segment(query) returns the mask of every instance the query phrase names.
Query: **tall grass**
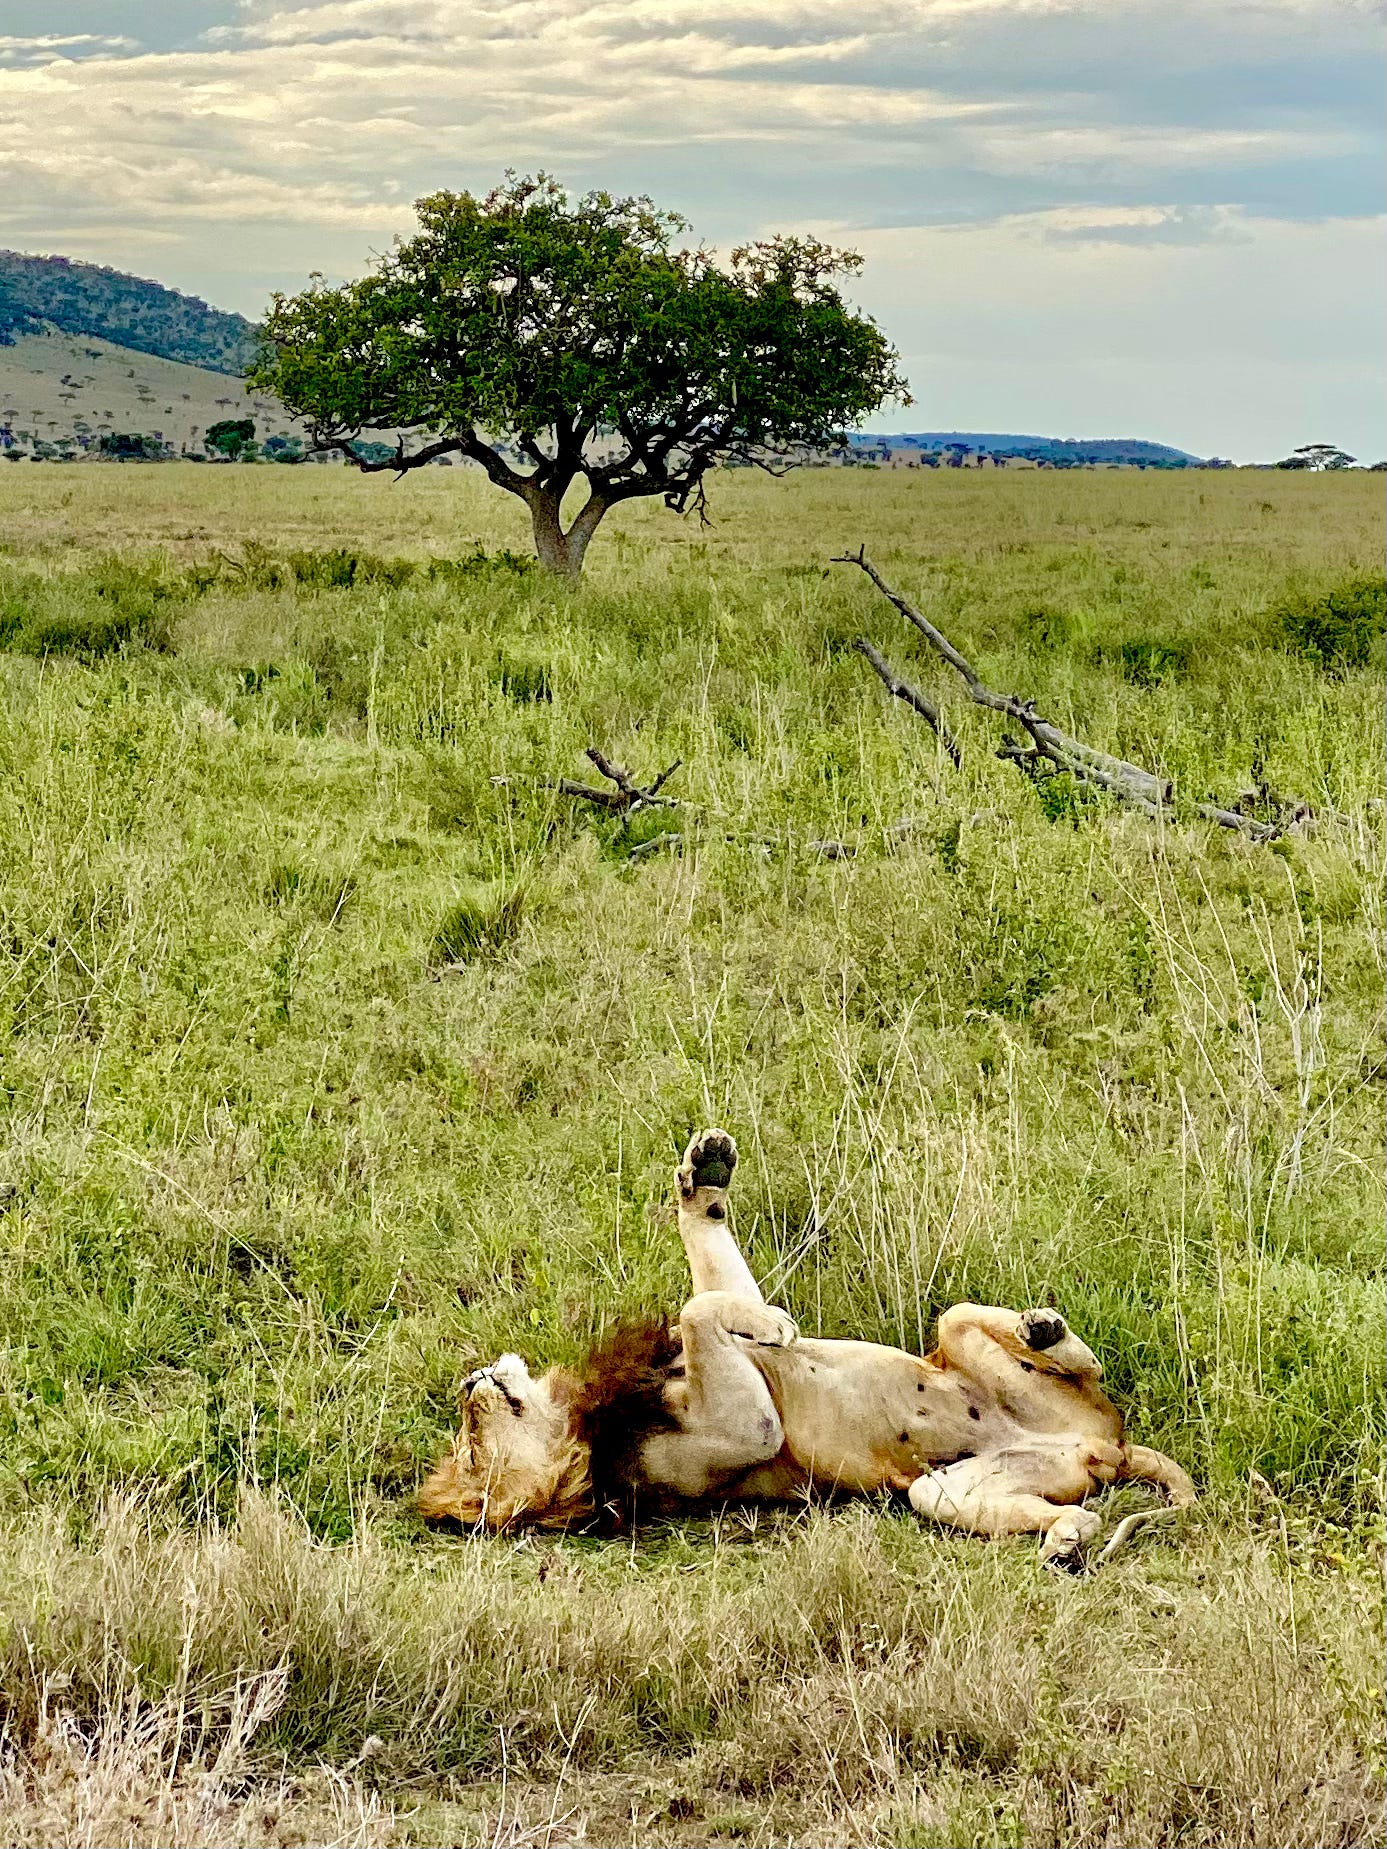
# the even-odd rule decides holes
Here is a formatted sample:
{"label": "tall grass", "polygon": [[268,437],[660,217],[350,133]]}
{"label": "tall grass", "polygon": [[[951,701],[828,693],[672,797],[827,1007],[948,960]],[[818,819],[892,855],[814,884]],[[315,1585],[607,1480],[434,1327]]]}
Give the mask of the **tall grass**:
{"label": "tall grass", "polygon": [[[561,1841],[590,1812],[592,1841],[1239,1843],[1372,1841],[1377,1607],[1361,1564],[1380,1542],[1382,1006],[1380,626],[1352,585],[1381,568],[1372,483],[1257,476],[725,480],[709,533],[640,508],[605,529],[576,593],[512,567],[510,513],[460,470],[384,490],[343,472],[9,470],[0,604],[48,613],[0,652],[0,998],[7,1135],[0,1184],[0,1516],[8,1525],[0,1819],[13,1840],[275,1841],[266,1803],[315,1840]],[[1208,1492],[1199,1524],[1087,1587],[1042,1584],[1029,1551],[947,1540],[879,1510],[659,1533],[627,1550],[441,1544],[419,1532],[409,1493],[451,1422],[457,1377],[502,1346],[561,1360],[620,1308],[675,1305],[686,1280],[661,1203],[687,1130],[717,1119],[740,1134],[739,1231],[773,1293],[810,1327],[924,1345],[937,1310],[959,1297],[1060,1304],[1098,1351],[1137,1436],[1181,1456]],[[1097,743],[1174,777],[1183,800],[1271,791],[1311,803],[1316,832],[1266,849],[1183,817],[1162,827],[1060,785],[1039,792],[993,754],[998,741],[859,579],[823,561],[857,540],[1003,684]],[[643,771],[679,758],[681,853],[629,854],[642,831],[554,793],[591,743]],[[852,652],[864,630],[944,705],[965,752],[960,775]],[[158,584],[159,632],[90,638],[111,584]]]}

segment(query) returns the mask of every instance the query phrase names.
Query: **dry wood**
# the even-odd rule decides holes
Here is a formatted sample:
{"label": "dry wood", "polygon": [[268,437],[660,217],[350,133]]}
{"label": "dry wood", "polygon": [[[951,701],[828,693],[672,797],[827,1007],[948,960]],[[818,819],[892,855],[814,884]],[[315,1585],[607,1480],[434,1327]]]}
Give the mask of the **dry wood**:
{"label": "dry wood", "polygon": [[614,814],[628,816],[646,807],[681,807],[679,799],[662,794],[663,787],[682,765],[682,759],[675,760],[646,785],[640,784],[631,771],[612,762],[596,746],[586,748],[586,755],[600,773],[616,786],[613,791],[564,778],[544,784],[564,795],[587,801]]}
{"label": "dry wood", "polygon": [[637,844],[627,855],[628,862],[633,862],[646,857],[664,849],[683,845],[684,835],[674,832],[663,832]]}
{"label": "dry wood", "polygon": [[912,707],[931,727],[957,770],[962,768],[961,754],[957,743],[936,709],[913,685],[897,675],[873,644],[867,638],[859,638],[855,646],[870,663],[890,693]]}
{"label": "dry wood", "polygon": [[[1029,748],[1007,736],[997,754],[1032,775],[1044,774],[1047,765],[1101,788],[1154,819],[1168,812],[1175,798],[1172,784],[1142,767],[1099,750],[1065,733],[1037,712],[1034,701],[998,693],[986,685],[970,662],[929,619],[884,581],[861,547],[856,554],[838,555],[831,562],[857,565],[896,609],[925,637],[932,649],[960,675],[973,702],[1016,721],[1032,740]],[[1210,802],[1195,805],[1200,816],[1259,841],[1272,840],[1284,832],[1288,822],[1266,822]],[[857,645],[890,690],[913,706],[947,739],[933,710],[865,639]],[[1306,813],[1302,804],[1292,821],[1304,820]]]}

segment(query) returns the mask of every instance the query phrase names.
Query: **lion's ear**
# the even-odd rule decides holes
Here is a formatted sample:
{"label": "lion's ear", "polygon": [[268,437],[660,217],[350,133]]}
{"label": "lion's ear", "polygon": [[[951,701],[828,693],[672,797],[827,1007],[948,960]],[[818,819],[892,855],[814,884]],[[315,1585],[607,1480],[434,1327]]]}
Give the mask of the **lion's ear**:
{"label": "lion's ear", "polygon": [[455,1456],[449,1452],[438,1464],[418,1492],[418,1507],[425,1520],[454,1520],[466,1526],[475,1526],[482,1518],[483,1500],[474,1480],[460,1468]]}

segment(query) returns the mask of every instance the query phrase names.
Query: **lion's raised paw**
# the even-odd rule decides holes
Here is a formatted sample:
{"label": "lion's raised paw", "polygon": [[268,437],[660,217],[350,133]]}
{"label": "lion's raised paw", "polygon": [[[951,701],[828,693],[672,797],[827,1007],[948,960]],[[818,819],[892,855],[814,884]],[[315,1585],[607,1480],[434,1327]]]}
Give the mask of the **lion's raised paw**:
{"label": "lion's raised paw", "polygon": [[737,1146],[730,1134],[720,1128],[710,1128],[699,1133],[689,1142],[682,1164],[676,1172],[676,1182],[682,1197],[688,1201],[700,1189],[726,1190],[730,1185],[738,1158]]}
{"label": "lion's raised paw", "polygon": [[1018,1323],[1017,1334],[1020,1340],[1033,1350],[1043,1352],[1055,1346],[1068,1336],[1069,1330],[1064,1318],[1054,1311],[1044,1308],[1032,1308],[1023,1313]]}

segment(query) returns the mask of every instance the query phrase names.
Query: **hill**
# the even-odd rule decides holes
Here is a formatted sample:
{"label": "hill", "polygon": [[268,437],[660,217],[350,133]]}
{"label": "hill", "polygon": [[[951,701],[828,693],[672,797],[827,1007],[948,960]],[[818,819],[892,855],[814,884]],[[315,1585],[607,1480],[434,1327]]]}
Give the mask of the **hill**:
{"label": "hill", "polygon": [[1066,439],[1036,435],[953,431],[851,435],[852,447],[874,447],[886,444],[893,448],[917,448],[938,453],[956,447],[986,454],[1025,457],[1063,465],[1125,462],[1178,467],[1197,463],[1200,459],[1189,453],[1171,446],[1135,438],[1097,439]]}
{"label": "hill", "polygon": [[27,454],[40,443],[85,450],[107,433],[138,433],[155,438],[174,454],[199,451],[205,430],[221,419],[253,417],[258,439],[303,433],[276,399],[250,391],[243,380],[227,373],[159,357],[93,337],[44,330],[14,334],[0,348],[0,450]]}
{"label": "hill", "polygon": [[255,350],[254,326],[243,316],[214,309],[200,299],[114,269],[74,261],[58,256],[34,256],[0,249],[0,346],[10,346],[17,338],[51,329],[70,336],[98,338],[123,348],[225,374],[240,375],[250,363]]}

